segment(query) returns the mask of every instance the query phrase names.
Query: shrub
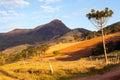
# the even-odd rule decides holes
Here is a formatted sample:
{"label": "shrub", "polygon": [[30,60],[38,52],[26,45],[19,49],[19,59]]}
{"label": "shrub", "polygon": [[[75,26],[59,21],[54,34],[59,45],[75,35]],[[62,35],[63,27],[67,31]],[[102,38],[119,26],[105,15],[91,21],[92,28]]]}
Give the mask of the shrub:
{"label": "shrub", "polygon": [[[109,53],[115,50],[120,50],[120,41],[119,40],[117,41],[113,42],[115,41],[110,41],[106,43],[106,49],[107,53]],[[92,55],[99,55],[104,53],[103,46],[103,44],[102,43],[98,43],[95,48],[92,48],[91,51]]]}
{"label": "shrub", "polygon": [[60,54],[60,51],[57,50],[52,52],[54,53],[52,54],[56,55]]}
{"label": "shrub", "polygon": [[15,69],[14,72],[17,73],[27,73],[27,69],[25,68],[18,68],[20,69]]}
{"label": "shrub", "polygon": [[99,55],[103,53],[104,53],[103,45],[104,44],[100,43],[99,44],[98,43],[96,47],[91,49],[92,55]]}
{"label": "shrub", "polygon": [[50,70],[40,69],[36,69],[32,68],[27,71],[29,74],[37,74],[35,75],[44,74],[50,74]]}
{"label": "shrub", "polygon": [[117,42],[110,41],[106,43],[106,49],[107,53],[111,52],[115,50],[115,43]]}

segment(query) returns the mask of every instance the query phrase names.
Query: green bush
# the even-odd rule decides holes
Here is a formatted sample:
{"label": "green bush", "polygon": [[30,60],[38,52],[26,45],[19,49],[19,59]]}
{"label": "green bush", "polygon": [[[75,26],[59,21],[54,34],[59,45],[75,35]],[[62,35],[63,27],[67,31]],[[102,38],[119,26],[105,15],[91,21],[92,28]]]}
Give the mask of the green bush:
{"label": "green bush", "polygon": [[54,53],[52,54],[56,55],[60,54],[60,51],[57,50],[52,52]]}

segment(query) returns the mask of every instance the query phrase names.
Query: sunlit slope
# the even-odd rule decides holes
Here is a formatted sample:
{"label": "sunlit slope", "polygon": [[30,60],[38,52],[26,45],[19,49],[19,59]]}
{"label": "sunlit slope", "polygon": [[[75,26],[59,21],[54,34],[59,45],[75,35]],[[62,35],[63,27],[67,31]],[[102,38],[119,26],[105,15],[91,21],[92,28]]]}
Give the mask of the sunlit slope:
{"label": "sunlit slope", "polygon": [[26,49],[31,45],[25,44],[23,45],[21,45],[13,47],[6,49],[3,51],[1,52],[4,54],[8,55],[20,53],[22,50]]}
{"label": "sunlit slope", "polygon": [[73,42],[71,43],[60,43],[50,47],[46,53],[52,53],[53,51],[60,50],[66,48],[70,46],[72,46],[81,42]]}
{"label": "sunlit slope", "polygon": [[[89,39],[91,40],[86,40],[82,42],[68,47],[60,50],[62,53],[69,53],[79,51],[84,49],[89,49],[87,48],[92,47],[96,44],[102,41],[101,37],[96,37],[98,38]],[[105,36],[106,41],[108,41],[113,40],[111,41],[118,39],[120,40],[120,32],[118,33],[116,33],[108,35]],[[85,50],[85,51],[86,51],[87,50]]]}

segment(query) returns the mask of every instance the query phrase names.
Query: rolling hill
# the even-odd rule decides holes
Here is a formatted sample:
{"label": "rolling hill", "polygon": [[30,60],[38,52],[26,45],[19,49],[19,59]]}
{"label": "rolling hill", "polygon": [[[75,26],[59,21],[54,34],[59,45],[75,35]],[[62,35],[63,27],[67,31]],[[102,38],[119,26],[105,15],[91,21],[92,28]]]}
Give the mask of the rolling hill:
{"label": "rolling hill", "polygon": [[[86,57],[92,55],[91,52],[91,48],[95,47],[95,45],[102,41],[101,37],[96,37],[98,38],[89,39],[91,40],[86,40],[76,44],[70,46],[63,49],[60,49],[60,52],[63,54],[59,57],[57,58],[60,60],[75,60],[79,59],[83,57]],[[120,40],[120,32],[112,34],[110,34],[105,36],[106,41],[113,41]]]}
{"label": "rolling hill", "polygon": [[19,45],[24,44],[32,44],[39,43],[51,40],[51,39],[55,39],[54,38],[64,34],[65,33],[71,30],[59,20],[56,19],[46,24],[42,25],[39,26],[33,29],[16,29],[12,31],[5,33],[1,33],[0,36],[0,50],[3,50],[10,47]]}
{"label": "rolling hill", "polygon": [[92,32],[86,29],[81,28],[77,28],[72,30],[71,30],[68,32],[64,34],[60,37],[59,36],[58,40],[64,42],[68,42],[81,41],[85,39],[87,37],[83,34],[90,32]]}
{"label": "rolling hill", "polygon": [[[82,75],[87,75],[86,71],[90,70],[87,68],[93,68],[93,64],[92,66],[91,63],[91,61],[88,56],[91,56],[91,48],[95,47],[98,43],[102,41],[100,37],[92,38],[92,39],[77,42],[69,43],[60,43],[56,45],[50,47],[48,51],[47,51],[45,55],[25,57],[27,58],[23,59],[23,57],[18,53],[20,52],[30,46],[31,45],[27,45],[30,43],[27,42],[28,44],[24,45],[22,45],[16,44],[20,46],[15,46],[15,42],[14,42],[10,44],[14,44],[9,46],[14,46],[16,47],[9,48],[3,51],[3,54],[12,55],[11,58],[9,55],[7,59],[6,56],[2,55],[1,56],[1,62],[5,60],[14,58],[14,54],[18,54],[15,58],[21,57],[21,58],[13,63],[12,62],[10,63],[8,62],[7,64],[0,66],[0,76],[2,76],[2,79],[9,80],[27,80],[31,79],[33,80],[38,79],[49,80],[47,79],[57,80],[62,77],[64,79],[63,77],[67,75],[71,75],[75,77],[74,75],[79,74],[78,76]],[[78,37],[83,38],[84,33],[88,32],[92,32],[84,29],[78,29],[70,30],[69,28],[62,26],[64,27],[59,29],[59,28],[55,26],[62,24],[60,23],[62,22],[58,20],[54,20],[47,24],[39,26],[33,29],[27,29],[29,30],[23,29],[16,29],[10,32],[6,33],[1,33],[0,36],[0,41],[2,41],[5,43],[6,41],[12,40],[18,42],[22,40],[20,40],[23,36],[23,39],[25,39],[29,41],[30,37],[29,39],[30,36],[33,41],[30,44],[37,43],[38,43],[39,46],[39,42],[47,41],[53,39],[58,39],[62,37],[73,37],[73,35],[81,35]],[[111,32],[111,34],[105,36],[106,40],[106,42],[120,40],[120,33],[118,28],[118,31],[112,32]],[[47,37],[50,39],[39,39],[38,35],[43,38],[50,34],[47,33],[51,33],[52,37]],[[51,71],[49,66],[50,65],[50,61],[52,65],[54,70],[54,74],[52,75],[51,76]],[[60,51],[61,54],[56,56],[52,52],[56,50]],[[36,39],[36,35],[40,41],[38,41],[34,40],[35,37]],[[94,65],[98,65],[98,61],[94,64]],[[96,76],[96,70],[93,75],[94,75]],[[108,28],[112,31],[112,27],[110,28]],[[24,56],[27,56],[28,52],[26,55],[26,52]],[[115,70],[115,72],[120,72],[117,70]],[[16,40],[13,40],[17,38],[20,38]],[[11,42],[7,42],[6,44],[8,44]],[[100,68],[103,63],[100,64]],[[114,71],[109,73],[114,73]],[[20,44],[24,44],[25,43],[20,43]],[[31,49],[32,51],[32,48],[28,49],[30,50]],[[88,58],[83,58],[83,57],[87,57]],[[118,74],[117,74],[118,77],[120,75]],[[114,76],[116,77],[116,75],[111,77],[115,77]],[[95,77],[93,76],[92,80]],[[111,78],[109,75],[107,78],[109,77]],[[113,28],[113,29],[117,29],[115,28]],[[102,69],[98,70],[100,71]],[[100,74],[99,78],[101,76]],[[51,29],[52,26],[52,31]],[[103,69],[104,71],[104,66]],[[75,80],[77,79],[72,79]],[[49,65],[48,64],[49,61]]]}
{"label": "rolling hill", "polygon": [[[57,19],[54,20],[46,24],[41,25],[36,27],[33,29],[15,29],[9,32],[5,33],[0,33],[0,50],[4,50],[8,48],[13,47],[24,44],[28,44],[32,45],[37,44],[48,42],[48,43],[52,43],[67,42],[81,41],[84,40],[94,38],[94,33],[96,34],[95,37],[100,36],[100,31],[96,32],[93,31],[93,32],[82,28],[73,29],[69,29],[63,22]],[[118,22],[113,24],[112,24],[104,28],[105,29],[105,33],[107,34],[116,33],[114,32],[119,32],[120,30],[120,22]]]}
{"label": "rolling hill", "polygon": [[[48,60],[51,56],[53,58],[54,56],[54,59],[59,60],[66,61],[70,61],[79,60],[80,58],[87,57],[92,55],[91,50],[93,48],[99,43],[102,42],[101,36],[99,37],[88,40],[85,40],[80,42],[66,43],[61,43],[51,46],[46,53],[46,55],[40,55],[42,56],[37,58],[38,60],[41,59],[45,59],[43,58],[47,59],[48,57]],[[111,34],[105,36],[106,42],[112,41],[116,41],[120,40],[120,32],[115,33]],[[54,54],[53,56],[53,51],[59,51],[60,53],[60,55],[55,56]]]}
{"label": "rolling hill", "polygon": [[[91,40],[86,40],[81,42],[68,44],[67,43],[60,45],[60,44],[52,46],[49,51],[52,52],[52,50],[56,50],[56,49],[60,51],[61,53],[61,55],[54,56],[52,53],[44,55],[37,57],[33,57],[28,59],[22,60],[12,63],[7,64],[0,66],[0,76],[2,76],[2,79],[9,80],[22,80],[20,79],[26,80],[24,79],[28,80],[30,79],[34,80],[38,77],[35,77],[36,76],[40,76],[42,77],[38,79],[48,80],[51,77],[44,78],[42,74],[44,74],[46,76],[50,75],[50,76],[54,77],[51,79],[53,80],[53,78],[62,76],[62,77],[66,76],[63,74],[72,74],[70,75],[76,74],[74,75],[81,73],[82,76],[83,74],[81,72],[85,73],[84,75],[89,74],[85,72],[88,70],[89,72],[89,69],[93,68],[92,64],[91,66],[91,62],[88,56],[90,56],[91,55],[90,50],[92,47],[96,47],[94,46],[101,41],[101,37],[96,37],[98,38],[89,39]],[[105,36],[106,40],[106,41],[110,41],[110,40],[114,41],[116,40],[120,40],[120,32],[112,34],[110,34]],[[48,63],[48,62],[52,62],[51,63],[54,69],[54,74],[52,75],[51,76],[50,69]],[[19,46],[14,48],[17,50],[20,50],[18,49],[24,46]],[[97,65],[98,65],[98,61],[94,64]],[[5,51],[9,52],[12,50],[7,50]],[[53,76],[55,73],[55,75],[57,74],[57,76]],[[83,57],[87,57],[88,58],[83,58]],[[34,77],[32,75],[35,74],[34,76]],[[118,75],[117,73],[115,76]],[[103,64],[104,63],[100,64],[103,65]],[[60,73],[57,73],[58,71]],[[93,75],[97,74],[94,72],[96,74],[93,74]],[[58,80],[58,78],[57,79],[54,80]],[[72,79],[75,80],[77,79]],[[52,54],[52,58],[51,56]],[[93,62],[95,62],[94,60]],[[91,76],[93,77],[95,76]],[[114,77],[113,75],[112,77]],[[74,76],[73,78],[75,78]],[[62,47],[63,46],[65,47]],[[35,59],[36,58],[38,59]],[[24,76],[25,75],[27,76]]]}

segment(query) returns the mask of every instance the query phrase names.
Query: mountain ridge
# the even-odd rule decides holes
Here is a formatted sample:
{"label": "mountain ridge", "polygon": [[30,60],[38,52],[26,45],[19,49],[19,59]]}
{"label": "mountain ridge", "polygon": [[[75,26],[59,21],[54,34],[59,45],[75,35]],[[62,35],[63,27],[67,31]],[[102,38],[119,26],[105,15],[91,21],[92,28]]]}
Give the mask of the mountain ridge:
{"label": "mountain ridge", "polygon": [[5,33],[1,33],[0,38],[0,46],[2,49],[0,50],[5,49],[9,47],[16,46],[22,44],[33,44],[39,42],[44,42],[49,40],[56,36],[59,36],[69,31],[70,29],[61,21],[56,19],[46,24],[41,25],[36,27],[37,28],[29,29],[15,29],[9,32]]}
{"label": "mountain ridge", "polygon": [[[10,47],[17,46],[23,44],[34,44],[43,43],[48,41],[53,40],[53,42],[62,42],[60,41],[63,40],[62,43],[63,42],[67,42],[65,41],[64,40],[65,39],[67,40],[68,43],[68,41],[72,41],[76,40],[79,41],[87,39],[87,37],[91,36],[91,33],[95,33],[91,31],[83,28],[70,29],[61,21],[57,19],[54,19],[54,20],[50,22],[36,27],[32,29],[15,29],[6,33],[0,33],[0,50],[3,50]],[[118,32],[120,31],[120,22],[119,22],[112,24],[104,28],[105,30],[106,28],[105,33],[108,34]],[[95,32],[98,34],[100,34],[100,31],[97,31],[99,32]],[[86,34],[87,32],[87,36]],[[90,36],[89,34],[90,32]]]}

